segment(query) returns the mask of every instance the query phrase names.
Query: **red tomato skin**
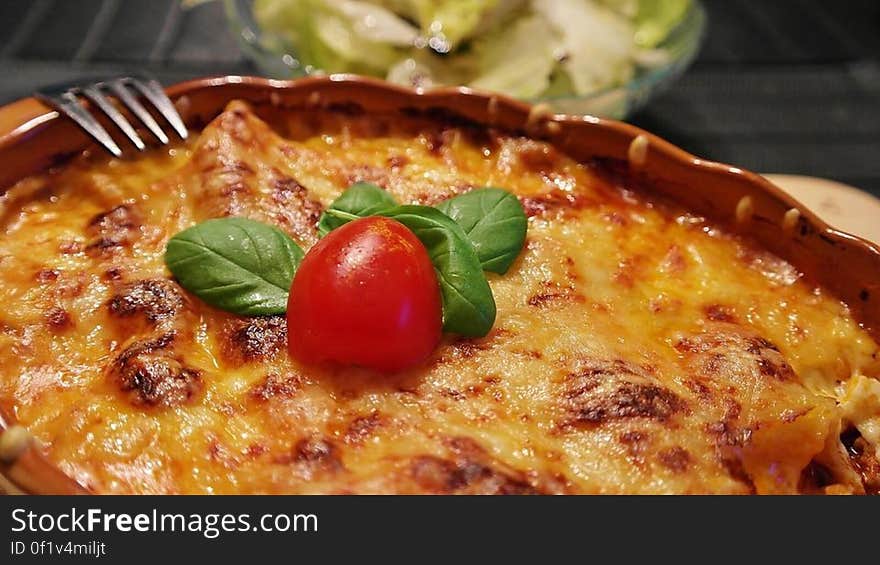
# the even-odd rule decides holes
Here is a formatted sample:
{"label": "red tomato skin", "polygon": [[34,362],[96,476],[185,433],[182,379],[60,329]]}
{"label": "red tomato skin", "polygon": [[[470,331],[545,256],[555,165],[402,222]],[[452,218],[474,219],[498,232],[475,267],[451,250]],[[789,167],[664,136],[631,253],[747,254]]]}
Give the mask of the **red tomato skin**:
{"label": "red tomato skin", "polygon": [[287,309],[289,351],[294,358],[308,364],[327,362],[360,366],[386,372],[394,372],[417,365],[429,356],[440,341],[442,329],[442,312],[440,292],[434,267],[424,246],[410,230],[395,220],[379,216],[352,221],[329,233],[306,254],[291,285]]}

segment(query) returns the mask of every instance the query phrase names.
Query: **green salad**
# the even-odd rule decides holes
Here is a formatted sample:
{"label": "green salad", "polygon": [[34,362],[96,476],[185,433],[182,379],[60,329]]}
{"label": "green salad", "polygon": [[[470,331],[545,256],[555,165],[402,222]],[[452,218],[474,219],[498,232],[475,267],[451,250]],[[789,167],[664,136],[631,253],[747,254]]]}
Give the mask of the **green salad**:
{"label": "green salad", "polygon": [[639,69],[663,63],[666,54],[658,47],[686,14],[692,0],[255,0],[253,9],[256,21],[267,34],[292,47],[307,72],[346,72],[376,76],[399,84],[427,88],[443,85],[463,85],[502,92],[524,99],[570,95],[586,95],[627,82]]}

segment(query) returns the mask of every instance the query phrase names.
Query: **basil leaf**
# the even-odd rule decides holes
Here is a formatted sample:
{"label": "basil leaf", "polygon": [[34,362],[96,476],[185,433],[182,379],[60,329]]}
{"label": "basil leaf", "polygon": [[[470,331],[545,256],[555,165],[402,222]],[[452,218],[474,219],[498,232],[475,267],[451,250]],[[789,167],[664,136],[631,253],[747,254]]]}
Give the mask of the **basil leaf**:
{"label": "basil leaf", "polygon": [[495,321],[496,307],[492,293],[474,249],[463,230],[450,218],[435,208],[415,205],[405,205],[382,211],[378,214],[399,221],[412,231],[425,246],[437,273],[443,304],[443,325],[444,331],[470,337],[482,337],[490,331]]}
{"label": "basil leaf", "polygon": [[518,199],[508,191],[498,188],[489,187],[474,190],[442,202],[437,207],[462,227],[475,249],[484,270],[502,274],[506,273],[522,249],[525,239],[527,227],[527,217]]}
{"label": "basil leaf", "polygon": [[179,233],[170,239],[166,247],[165,262],[169,269],[183,287],[211,305],[236,314],[253,316],[285,313],[289,289],[296,270],[303,257],[303,250],[282,231],[272,226],[248,219],[233,217],[208,220]]}
{"label": "basil leaf", "polygon": [[344,224],[347,220],[326,213],[330,211],[344,212],[361,217],[374,215],[382,210],[397,206],[397,203],[391,194],[379,187],[370,183],[360,182],[352,185],[332,203],[322,216],[318,224],[318,230],[321,237]]}

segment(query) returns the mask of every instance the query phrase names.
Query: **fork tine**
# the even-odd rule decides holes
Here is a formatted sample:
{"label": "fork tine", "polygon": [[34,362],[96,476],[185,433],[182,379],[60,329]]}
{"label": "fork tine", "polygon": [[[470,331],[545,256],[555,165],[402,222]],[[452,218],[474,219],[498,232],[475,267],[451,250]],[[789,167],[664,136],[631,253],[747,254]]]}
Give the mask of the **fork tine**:
{"label": "fork tine", "polygon": [[72,92],[67,91],[57,96],[50,96],[38,94],[38,97],[69,117],[81,127],[97,142],[116,157],[122,156],[122,151],[106,130],[97,122],[93,116],[80,105],[79,100]]}
{"label": "fork tine", "polygon": [[100,91],[96,86],[89,86],[82,89],[82,93],[100,108],[125,134],[139,151],[145,150],[145,145],[132,126],[126,118],[117,109]]}
{"label": "fork tine", "polygon": [[187,129],[175,107],[158,82],[152,79],[146,77],[142,79],[132,78],[130,83],[145,96],[175,130],[182,139],[187,139],[188,135]]}
{"label": "fork tine", "polygon": [[169,143],[169,139],[159,126],[152,116],[128,89],[123,79],[118,79],[106,83],[113,93],[153,134],[164,145]]}

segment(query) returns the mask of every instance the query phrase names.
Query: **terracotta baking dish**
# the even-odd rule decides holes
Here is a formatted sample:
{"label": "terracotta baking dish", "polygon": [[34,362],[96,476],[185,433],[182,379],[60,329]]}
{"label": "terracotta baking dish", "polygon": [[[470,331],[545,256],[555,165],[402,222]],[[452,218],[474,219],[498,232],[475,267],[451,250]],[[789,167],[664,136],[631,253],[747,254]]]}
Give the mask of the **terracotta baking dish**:
{"label": "terracotta baking dish", "polygon": [[[625,162],[657,192],[679,203],[683,207],[750,236],[767,249],[789,261],[808,276],[827,287],[850,306],[854,314],[875,339],[880,339],[880,250],[871,243],[828,226],[800,204],[761,176],[728,165],[702,160],[657,137],[628,124],[589,117],[570,117],[550,114],[544,109],[503,97],[459,88],[450,88],[421,93],[375,80],[348,76],[314,77],[290,82],[249,77],[232,76],[194,80],[169,87],[167,91],[191,129],[198,129],[217,115],[230,100],[241,99],[255,105],[267,104],[293,108],[329,106],[373,112],[410,114],[416,112],[436,115],[438,119],[463,118],[480,125],[521,132],[533,137],[548,140],[576,159],[608,158]],[[31,97],[0,108],[0,191],[19,179],[57,165],[90,146],[87,137],[77,127]],[[11,461],[0,461],[0,470],[16,489],[32,493],[83,493],[87,491],[51,464],[31,446]],[[0,413],[0,429],[13,424],[9,415]]]}

